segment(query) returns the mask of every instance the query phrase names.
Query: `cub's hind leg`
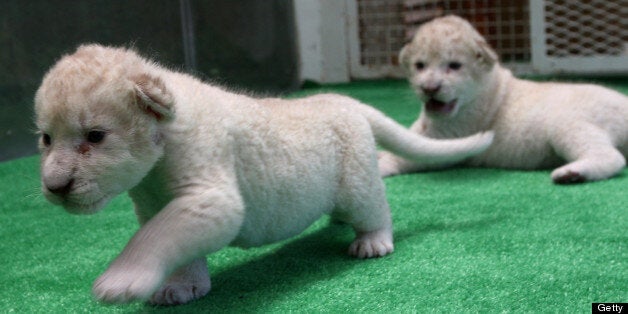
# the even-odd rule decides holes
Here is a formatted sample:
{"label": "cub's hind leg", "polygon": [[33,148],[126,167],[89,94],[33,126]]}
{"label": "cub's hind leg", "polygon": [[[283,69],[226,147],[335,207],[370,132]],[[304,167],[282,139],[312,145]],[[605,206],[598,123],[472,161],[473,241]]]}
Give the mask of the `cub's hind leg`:
{"label": "cub's hind leg", "polygon": [[626,164],[625,157],[614,145],[608,133],[597,126],[591,125],[581,125],[562,133],[554,134],[554,138],[552,138],[552,144],[556,152],[569,162],[567,164],[554,170],[551,175],[552,178],[555,183],[564,184],[601,180],[609,178],[617,174],[622,171]]}
{"label": "cub's hind leg", "polygon": [[378,173],[376,155],[374,151],[370,156],[358,156],[345,161],[345,173],[341,180],[336,202],[337,208],[334,213],[335,218],[350,224],[355,229],[356,237],[349,248],[348,253],[359,258],[381,257],[393,252],[394,247],[393,242],[392,223],[390,211],[386,198],[384,184]]}

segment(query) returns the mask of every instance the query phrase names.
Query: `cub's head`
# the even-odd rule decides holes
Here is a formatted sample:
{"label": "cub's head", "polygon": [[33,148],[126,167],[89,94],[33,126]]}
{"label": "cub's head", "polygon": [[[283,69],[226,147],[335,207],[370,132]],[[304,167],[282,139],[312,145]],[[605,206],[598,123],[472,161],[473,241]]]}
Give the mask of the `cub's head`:
{"label": "cub's head", "polygon": [[443,118],[455,116],[460,107],[472,101],[481,90],[481,81],[493,68],[498,61],[497,55],[489,46],[484,38],[465,20],[456,16],[447,16],[430,21],[422,25],[417,31],[412,40],[401,50],[399,58],[402,65],[414,90],[424,103],[424,112],[433,118]]}
{"label": "cub's head", "polygon": [[160,132],[162,125],[173,117],[173,98],[157,73],[159,68],[141,58],[131,50],[94,45],[80,46],[75,53],[63,57],[45,76],[35,96],[36,123],[40,134],[39,146],[41,153],[41,179],[43,193],[50,202],[63,206],[71,213],[93,213],[99,210],[113,197],[139,183],[163,153],[163,145]]}

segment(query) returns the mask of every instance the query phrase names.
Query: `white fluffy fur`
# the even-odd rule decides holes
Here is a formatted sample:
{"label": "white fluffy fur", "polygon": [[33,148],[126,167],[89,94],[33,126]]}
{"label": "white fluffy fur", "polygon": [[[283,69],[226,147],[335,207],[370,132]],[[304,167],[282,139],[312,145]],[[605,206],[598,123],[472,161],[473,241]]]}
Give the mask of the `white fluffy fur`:
{"label": "white fluffy fur", "polygon": [[[493,144],[487,151],[466,161],[467,165],[516,169],[540,169],[556,167],[551,176],[555,183],[570,183],[606,179],[619,173],[625,165],[625,158],[628,152],[628,98],[617,92],[597,85],[549,83],[540,83],[518,79],[499,64],[495,53],[481,35],[466,21],[454,15],[436,19],[421,26],[410,43],[400,51],[400,60],[407,71],[409,82],[424,103],[420,118],[410,127],[414,132],[434,138],[454,138],[468,135],[484,130],[494,130],[496,136]],[[382,153],[379,162],[381,175],[386,176],[428,169],[435,166],[401,159],[389,153]]]}
{"label": "white fluffy fur", "polygon": [[36,95],[37,124],[42,134],[41,167],[43,191],[48,199],[74,213],[94,213],[114,196],[128,189],[142,227],[92,288],[96,298],[106,302],[126,302],[149,299],[155,304],[179,304],[203,296],[211,289],[205,255],[228,245],[254,246],[277,241],[298,234],[323,214],[331,214],[353,226],[357,235],[348,252],[360,258],[383,256],[393,251],[392,225],[383,182],[378,173],[375,140],[405,157],[431,162],[458,161],[480,152],[490,145],[492,134],[488,133],[458,140],[431,140],[412,133],[374,109],[345,96],[327,94],[292,100],[250,98],[206,84],[188,75],[169,71],[138,56],[135,52],[125,49],[88,45],[63,58],[49,71]]}

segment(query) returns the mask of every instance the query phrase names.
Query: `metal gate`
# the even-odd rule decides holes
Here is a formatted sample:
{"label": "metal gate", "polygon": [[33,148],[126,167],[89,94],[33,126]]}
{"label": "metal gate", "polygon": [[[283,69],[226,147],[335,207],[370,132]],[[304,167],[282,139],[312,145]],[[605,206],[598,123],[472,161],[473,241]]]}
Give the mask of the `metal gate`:
{"label": "metal gate", "polygon": [[398,66],[397,54],[419,25],[433,18],[450,14],[456,14],[470,21],[498,53],[503,64],[517,74],[617,74],[628,73],[628,0],[532,0],[528,1],[506,0],[349,0],[347,4],[350,76],[355,78],[398,77],[403,73]]}
{"label": "metal gate", "polygon": [[535,1],[531,0],[530,15],[532,35],[532,61],[535,71],[539,73],[624,74],[628,72],[628,0],[581,0],[577,1],[569,0]]}

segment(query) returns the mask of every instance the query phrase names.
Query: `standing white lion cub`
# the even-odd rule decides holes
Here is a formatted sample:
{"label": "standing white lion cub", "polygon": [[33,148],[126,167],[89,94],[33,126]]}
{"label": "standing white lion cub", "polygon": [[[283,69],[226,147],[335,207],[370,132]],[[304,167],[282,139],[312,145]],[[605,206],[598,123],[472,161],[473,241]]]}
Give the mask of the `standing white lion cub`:
{"label": "standing white lion cub", "polygon": [[[466,21],[454,15],[436,19],[421,26],[410,43],[405,46],[400,53],[400,60],[407,73],[410,84],[424,103],[420,118],[410,127],[413,132],[435,138],[454,138],[468,135],[484,130],[494,130],[496,139],[487,151],[468,160],[467,165],[518,169],[538,169],[556,167],[551,176],[555,183],[570,183],[605,179],[620,173],[625,166],[628,153],[628,97],[609,89],[595,85],[548,83],[539,83],[514,78],[510,71],[500,66],[495,53],[480,34]],[[385,152],[379,158],[380,173],[385,176],[428,169],[434,166],[403,159]]]}
{"label": "standing white lion cub", "polygon": [[377,167],[376,142],[408,158],[429,161],[458,161],[480,152],[490,145],[492,133],[451,141],[430,140],[410,132],[375,110],[350,98],[338,95],[320,95],[296,100],[256,99],[228,92],[181,73],[172,72],[144,59],[127,49],[89,45],[79,47],[75,53],[64,57],[46,74],[35,98],[37,122],[41,135],[41,172],[44,195],[52,202],[63,206],[72,213],[94,213],[113,197],[126,190],[130,191],[141,227],[118,257],[94,284],[93,291],[97,299],[107,302],[126,302],[150,299],[155,304],[179,304],[201,297],[210,290],[210,282],[205,255],[228,245],[254,246],[277,241],[298,234],[323,214],[331,214],[352,226],[358,236],[348,249],[350,254],[362,258],[382,256],[394,251],[390,213]]}

